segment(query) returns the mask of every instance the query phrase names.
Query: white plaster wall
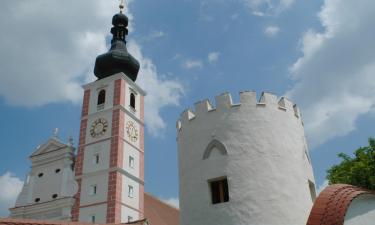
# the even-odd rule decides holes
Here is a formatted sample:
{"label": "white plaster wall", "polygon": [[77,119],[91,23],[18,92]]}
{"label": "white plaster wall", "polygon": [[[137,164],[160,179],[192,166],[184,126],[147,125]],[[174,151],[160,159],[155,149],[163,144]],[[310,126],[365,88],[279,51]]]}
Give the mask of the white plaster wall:
{"label": "white plaster wall", "polygon": [[[125,108],[129,110],[128,111],[132,113],[139,119],[140,117],[140,96],[141,94],[130,84],[126,82],[125,85],[126,90],[125,93]],[[135,112],[130,105],[130,95],[132,92],[132,90],[134,94],[135,92],[135,104],[136,102]]]}
{"label": "white plaster wall", "polygon": [[[107,111],[102,111],[97,113],[93,115],[88,118],[88,122],[86,132],[86,144],[99,141],[111,137],[112,127],[112,110],[105,110]],[[98,137],[93,138],[90,133],[91,127],[94,121],[95,121],[100,118],[102,118],[106,119],[108,125],[107,128],[106,132],[101,136],[96,136]]]}
{"label": "white plaster wall", "polygon": [[373,195],[362,195],[353,200],[353,201],[350,205],[345,217],[344,225],[373,225],[375,222],[375,196]]}
{"label": "white plaster wall", "polygon": [[75,179],[75,174],[71,167],[71,165],[68,166],[63,169],[62,170],[62,179],[60,196],[67,197],[72,197],[77,194],[79,188],[78,184]]}
{"label": "white plaster wall", "polygon": [[[255,93],[251,92],[240,93],[241,105],[233,105],[229,95],[223,95],[216,97],[217,108],[210,111],[206,101],[198,103],[194,113],[184,112],[181,118],[181,129],[178,133],[180,189],[180,225],[202,224],[212,225],[297,225],[306,223],[312,204],[308,182],[309,179],[314,182],[311,167],[304,159],[305,149],[304,131],[299,113],[295,113],[292,102],[285,101],[285,108],[279,108],[276,96],[265,94],[262,98],[262,104],[257,103]],[[208,180],[227,175],[229,188],[230,201],[212,206]],[[225,145],[228,152],[227,156],[215,155],[203,161],[203,155],[207,146],[213,139],[217,139]]]}
{"label": "white plaster wall", "polygon": [[[124,156],[123,162],[123,166],[124,170],[133,175],[137,177],[139,177],[139,159],[140,155],[139,151],[132,146],[126,142],[124,142],[124,153],[123,158]],[[129,162],[129,158],[130,156],[134,158],[134,167],[132,168],[130,167]]]}
{"label": "white plaster wall", "polygon": [[104,109],[98,111],[102,111],[109,108],[113,107],[114,87],[114,80],[110,79],[101,79],[103,80],[96,81],[90,88],[89,112],[89,114],[90,114],[98,112],[97,105],[97,101],[99,92],[104,89],[105,91],[106,89],[106,97]]}
{"label": "white plaster wall", "polygon": [[[136,209],[139,209],[139,183],[128,177],[124,175],[121,177],[123,178],[122,189],[122,202]],[[131,199],[128,195],[128,187],[129,185],[133,186],[133,196]]]}
{"label": "white plaster wall", "polygon": [[106,222],[106,218],[107,208],[106,204],[102,204],[104,205],[100,205],[82,208],[80,210],[79,217],[79,221],[82,222],[91,222],[91,216],[94,215],[95,215],[96,221],[96,223],[105,224]]}
{"label": "white plaster wall", "polygon": [[133,218],[133,222],[134,221],[141,219],[139,217],[139,212],[136,211],[132,209],[125,206],[122,206],[121,217],[121,223],[127,223],[128,221],[128,216],[130,216]]}
{"label": "white plaster wall", "polygon": [[[133,119],[129,116],[130,115],[125,114],[125,118],[124,135],[125,136],[124,138],[125,140],[133,145],[137,148],[139,149],[140,137],[141,133],[140,135],[140,125]],[[134,125],[138,132],[138,139],[134,142],[131,140],[130,139],[128,135],[127,134],[126,126],[127,126],[128,121],[132,121]]]}
{"label": "white plaster wall", "polygon": [[[109,139],[107,140],[90,145],[86,146],[84,155],[83,172],[84,174],[108,169],[109,167],[109,160],[110,146],[111,142]],[[99,164],[95,164],[93,160],[94,160],[94,156],[99,153]]]}
{"label": "white plaster wall", "polygon": [[[34,183],[33,186],[31,201],[30,203],[34,203],[35,198],[40,198],[40,202],[45,202],[53,200],[52,195],[57,193],[60,197],[63,178],[64,160],[59,161],[43,165],[37,167],[32,169]],[[62,170],[58,173],[55,173],[56,168]],[[39,173],[43,173],[43,177],[38,177]]]}
{"label": "white plaster wall", "polygon": [[[107,201],[108,185],[108,174],[106,173],[102,173],[98,174],[94,174],[93,176],[85,177],[82,179],[81,190],[81,205],[88,205]],[[90,195],[90,186],[92,185],[97,185],[97,194],[95,195]]]}

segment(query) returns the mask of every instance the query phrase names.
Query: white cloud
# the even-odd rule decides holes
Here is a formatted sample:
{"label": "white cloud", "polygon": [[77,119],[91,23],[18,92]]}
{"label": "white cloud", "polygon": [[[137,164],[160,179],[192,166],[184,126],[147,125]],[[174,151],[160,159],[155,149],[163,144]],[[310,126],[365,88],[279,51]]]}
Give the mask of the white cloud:
{"label": "white cloud", "polygon": [[214,63],[218,61],[220,56],[220,53],[218,52],[210,52],[208,55],[208,62],[210,63]]}
{"label": "white cloud", "polygon": [[[81,103],[83,92],[81,88],[82,84],[95,79],[93,72],[96,56],[107,51],[106,38],[110,33],[112,15],[118,12],[117,2],[110,3],[106,0],[82,0],[78,1],[72,0],[61,1],[57,0],[43,1],[45,0],[23,1],[3,0],[0,9],[0,65],[1,69],[0,88],[0,95],[4,97],[7,103],[13,105],[32,107],[59,102]],[[153,81],[156,86],[147,85],[144,81],[141,86],[150,94],[146,99],[146,118],[151,134],[156,129],[166,127],[160,115],[161,108],[170,105],[177,105],[183,88],[178,82],[160,78],[156,72],[156,68],[148,58],[139,59],[143,67],[139,76],[141,80]],[[155,31],[152,35],[157,38],[165,35],[163,31]],[[125,10],[130,20],[129,30],[133,30],[134,26],[131,22],[132,14]],[[157,86],[160,90],[155,97],[154,93]],[[139,51],[138,55],[143,56]]]}
{"label": "white cloud", "polygon": [[23,185],[23,182],[18,178],[9,172],[7,172],[1,176],[0,177],[0,216],[5,217],[9,216],[9,211],[8,209],[15,206],[15,202],[18,195],[22,189]]}
{"label": "white cloud", "polygon": [[192,59],[188,59],[183,62],[183,67],[187,69],[199,69],[203,68],[203,62],[200,60]]}
{"label": "white cloud", "polygon": [[372,22],[375,18],[373,11],[375,7],[375,1],[365,0],[359,4],[353,1],[331,0],[326,0],[319,15],[320,21],[325,30],[321,32],[310,30],[305,33],[301,40],[301,50],[303,54],[290,68],[296,83],[287,94],[299,104],[302,110],[307,134],[313,148],[333,138],[346,135],[356,129],[356,122],[359,117],[374,110],[375,100],[375,47],[373,43],[375,39],[375,31],[368,28],[373,26]]}
{"label": "white cloud", "polygon": [[150,133],[155,136],[158,136],[162,134],[160,131],[164,129],[166,125],[160,114],[160,110],[164,107],[172,105],[179,105],[180,99],[184,93],[184,89],[182,85],[177,81],[173,80],[169,80],[163,79],[158,75],[156,67],[151,60],[143,55],[141,51],[141,46],[133,40],[128,42],[128,48],[135,58],[137,58],[141,65],[140,72],[139,80],[138,81],[140,86],[146,90],[148,95],[145,99],[145,115],[146,125]]}
{"label": "white cloud", "polygon": [[153,40],[158,38],[162,38],[162,37],[166,36],[166,33],[160,30],[154,30],[152,31],[151,31],[149,35],[144,38],[144,40],[148,41]]}
{"label": "white cloud", "polygon": [[166,198],[161,198],[161,202],[162,201],[176,208],[179,208],[179,199],[177,198],[170,198],[164,199]]}
{"label": "white cloud", "polygon": [[109,29],[110,7],[115,8],[110,4],[104,4],[105,0],[97,1],[47,1],[39,0],[31,1],[18,1],[4,0],[0,9],[0,65],[2,69],[0,87],[0,95],[4,96],[9,105],[38,106],[54,102],[68,101],[79,103],[83,92],[80,87],[80,81],[86,79],[86,74],[92,71],[96,55],[106,50],[105,37]]}
{"label": "white cloud", "polygon": [[258,16],[274,16],[279,14],[290,7],[295,1],[296,0],[239,0],[241,1],[247,6],[249,7],[253,14],[253,15]]}
{"label": "white cloud", "polygon": [[317,192],[316,190],[317,196],[325,189],[325,188],[329,186],[329,184],[328,180],[325,180],[322,184],[317,187]]}
{"label": "white cloud", "polygon": [[273,37],[277,36],[280,31],[280,28],[277,26],[267,26],[264,30],[265,35],[268,37]]}

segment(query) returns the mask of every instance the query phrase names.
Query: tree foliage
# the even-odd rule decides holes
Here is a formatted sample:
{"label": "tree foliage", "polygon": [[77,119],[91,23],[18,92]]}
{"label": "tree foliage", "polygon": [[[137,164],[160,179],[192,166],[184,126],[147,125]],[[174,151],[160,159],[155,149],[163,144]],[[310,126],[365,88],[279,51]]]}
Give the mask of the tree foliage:
{"label": "tree foliage", "polygon": [[368,142],[370,146],[361,147],[355,151],[353,158],[343,153],[337,155],[343,160],[340,164],[332,166],[327,172],[327,178],[330,184],[342,183],[347,184],[353,185],[361,187],[368,189],[375,190],[375,138],[369,138]]}

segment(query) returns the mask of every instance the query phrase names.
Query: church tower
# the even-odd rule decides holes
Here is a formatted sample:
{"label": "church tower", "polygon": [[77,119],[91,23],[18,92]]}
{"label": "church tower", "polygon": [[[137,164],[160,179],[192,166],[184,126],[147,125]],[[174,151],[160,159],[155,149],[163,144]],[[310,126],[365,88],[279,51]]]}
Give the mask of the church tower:
{"label": "church tower", "polygon": [[78,152],[75,168],[75,175],[79,188],[74,206],[72,210],[72,220],[99,223],[122,223],[143,218],[144,214],[144,102],[145,92],[135,83],[140,66],[137,60],[127,52],[125,37],[128,33],[128,18],[122,12],[124,6],[120,4],[120,12],[113,17],[112,22],[113,26],[111,32],[113,36],[110,51],[97,57],[95,65],[94,73],[98,80],[83,86],[84,90],[84,96],[82,110]]}

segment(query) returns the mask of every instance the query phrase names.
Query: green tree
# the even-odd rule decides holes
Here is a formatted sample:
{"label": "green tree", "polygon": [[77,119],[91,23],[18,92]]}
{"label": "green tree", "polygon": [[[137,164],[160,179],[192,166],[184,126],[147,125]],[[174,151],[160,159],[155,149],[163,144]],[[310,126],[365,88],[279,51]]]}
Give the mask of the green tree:
{"label": "green tree", "polygon": [[375,190],[375,138],[369,138],[368,142],[370,146],[361,147],[355,151],[355,157],[351,157],[343,153],[339,153],[338,156],[343,160],[340,164],[332,166],[327,172],[327,178],[330,184],[342,183],[347,184],[353,185],[361,187],[368,189]]}

